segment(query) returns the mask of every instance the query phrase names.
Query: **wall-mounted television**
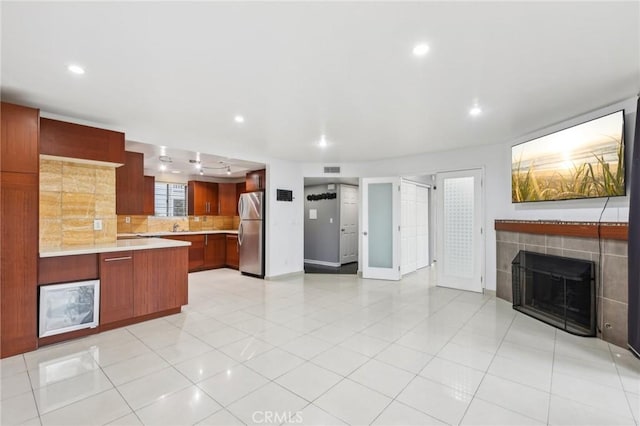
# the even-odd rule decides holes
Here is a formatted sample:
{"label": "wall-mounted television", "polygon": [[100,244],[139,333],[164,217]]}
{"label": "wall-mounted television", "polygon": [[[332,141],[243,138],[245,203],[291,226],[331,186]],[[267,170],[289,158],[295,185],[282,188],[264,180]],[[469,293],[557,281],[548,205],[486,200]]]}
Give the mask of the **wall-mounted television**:
{"label": "wall-mounted television", "polygon": [[512,147],[512,203],[621,196],[625,196],[624,139],[624,109],[517,145]]}

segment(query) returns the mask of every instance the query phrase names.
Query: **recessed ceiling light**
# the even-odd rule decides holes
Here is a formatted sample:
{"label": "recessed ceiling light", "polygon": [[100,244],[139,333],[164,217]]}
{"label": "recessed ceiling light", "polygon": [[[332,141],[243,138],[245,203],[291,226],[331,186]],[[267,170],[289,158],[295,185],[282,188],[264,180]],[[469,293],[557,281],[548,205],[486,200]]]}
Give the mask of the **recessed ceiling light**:
{"label": "recessed ceiling light", "polygon": [[239,115],[237,115],[234,117],[234,121],[237,123],[244,123],[245,120],[243,116]]}
{"label": "recessed ceiling light", "polygon": [[199,174],[202,175],[204,175],[204,171],[200,170]]}
{"label": "recessed ceiling light", "polygon": [[159,169],[162,171],[166,171],[167,167],[166,165],[162,164],[159,167]]}
{"label": "recessed ceiling light", "polygon": [[227,166],[226,173],[228,176],[229,174],[230,176],[231,172],[230,166]]}
{"label": "recessed ceiling light", "polygon": [[428,47],[430,46],[425,43],[420,43],[416,45],[415,45],[413,49],[413,53],[414,55],[419,57],[423,56],[427,54],[430,48]]}
{"label": "recessed ceiling light", "polygon": [[475,105],[469,110],[469,114],[472,116],[477,116],[481,114],[482,113],[482,109],[477,105]]}
{"label": "recessed ceiling light", "polygon": [[74,64],[72,64],[68,66],[68,71],[78,75],[83,75],[85,72],[84,68],[81,67],[81,66]]}
{"label": "recessed ceiling light", "polygon": [[318,143],[318,146],[322,148],[326,148],[328,144],[326,138],[324,134],[322,134],[320,139]]}
{"label": "recessed ceiling light", "polygon": [[171,173],[176,174],[178,174],[182,172],[178,170],[177,170],[172,170]]}
{"label": "recessed ceiling light", "polygon": [[197,169],[201,169],[202,166],[200,162],[198,162],[195,164],[195,168]]}

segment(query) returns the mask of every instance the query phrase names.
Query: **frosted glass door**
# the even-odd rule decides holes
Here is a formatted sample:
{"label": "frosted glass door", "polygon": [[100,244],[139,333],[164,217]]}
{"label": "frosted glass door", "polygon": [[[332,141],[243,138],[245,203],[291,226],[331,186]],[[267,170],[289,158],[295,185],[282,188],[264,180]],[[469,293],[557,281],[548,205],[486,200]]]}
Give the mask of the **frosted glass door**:
{"label": "frosted glass door", "polygon": [[363,265],[362,269],[364,278],[398,280],[400,276],[399,265],[399,193],[400,183],[399,178],[368,178],[363,180],[362,190],[363,202],[363,224],[362,229]]}
{"label": "frosted glass door", "polygon": [[472,170],[468,171],[443,173],[437,175],[438,208],[438,241],[437,258],[438,286],[448,287],[478,292],[482,292],[482,273],[481,268],[483,256],[482,245],[483,238],[481,225],[482,207],[482,170]]}

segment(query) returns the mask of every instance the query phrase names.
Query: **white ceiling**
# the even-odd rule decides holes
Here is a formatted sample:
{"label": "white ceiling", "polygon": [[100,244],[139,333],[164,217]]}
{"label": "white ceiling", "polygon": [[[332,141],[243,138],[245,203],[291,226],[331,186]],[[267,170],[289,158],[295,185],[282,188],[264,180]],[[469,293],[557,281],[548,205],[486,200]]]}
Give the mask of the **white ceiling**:
{"label": "white ceiling", "polygon": [[[302,161],[338,162],[372,160],[511,140],[529,132],[633,96],[640,92],[640,2],[371,2],[1,2],[2,38],[1,82],[3,99],[38,107],[44,111],[123,130],[129,140],[231,157],[262,161],[271,157]],[[421,59],[411,54],[415,42],[428,42],[431,51]],[[85,76],[71,75],[66,68],[71,62],[86,67]],[[476,100],[484,111],[480,117],[471,117],[467,112]],[[325,133],[330,145],[324,151],[314,144]],[[246,118],[244,125],[233,122],[237,113]]]}
{"label": "white ceiling", "polygon": [[[127,141],[126,150],[144,154],[144,167],[145,175],[160,176],[174,174],[174,180],[181,180],[211,178],[219,180],[245,178],[247,172],[265,168],[264,164],[185,150],[137,142]],[[201,168],[195,168],[198,161]],[[161,165],[166,166],[165,170],[161,170]]]}

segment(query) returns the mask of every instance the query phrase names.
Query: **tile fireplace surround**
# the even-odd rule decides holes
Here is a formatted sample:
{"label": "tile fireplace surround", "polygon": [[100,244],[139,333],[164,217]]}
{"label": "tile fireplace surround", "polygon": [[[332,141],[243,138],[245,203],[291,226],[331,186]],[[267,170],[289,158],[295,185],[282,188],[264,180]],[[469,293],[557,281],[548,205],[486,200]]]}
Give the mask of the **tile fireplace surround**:
{"label": "tile fireplace surround", "polygon": [[600,243],[598,239],[598,224],[591,222],[528,221],[495,220],[497,260],[497,296],[512,303],[512,285],[511,262],[520,250],[594,261],[596,269],[597,323],[599,338],[622,347],[627,347],[627,301],[628,291],[627,262],[627,239],[628,227],[627,223],[600,223]]}

